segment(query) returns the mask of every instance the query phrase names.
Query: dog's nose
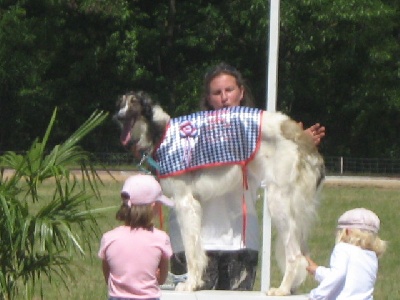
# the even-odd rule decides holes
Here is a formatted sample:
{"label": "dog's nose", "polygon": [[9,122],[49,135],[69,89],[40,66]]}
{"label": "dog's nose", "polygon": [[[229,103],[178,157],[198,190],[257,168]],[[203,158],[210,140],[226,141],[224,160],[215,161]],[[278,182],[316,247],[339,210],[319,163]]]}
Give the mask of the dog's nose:
{"label": "dog's nose", "polygon": [[122,120],[123,118],[117,113],[113,115],[112,119],[114,122],[118,122]]}
{"label": "dog's nose", "polygon": [[117,120],[121,120],[125,119],[125,113],[120,111],[118,111],[114,116]]}

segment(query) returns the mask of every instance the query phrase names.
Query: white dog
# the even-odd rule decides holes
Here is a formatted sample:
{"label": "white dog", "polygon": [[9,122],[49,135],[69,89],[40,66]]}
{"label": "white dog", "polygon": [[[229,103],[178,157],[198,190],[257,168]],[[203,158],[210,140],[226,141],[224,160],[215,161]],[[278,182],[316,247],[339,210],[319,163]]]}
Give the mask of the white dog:
{"label": "white dog", "polygon": [[[164,193],[175,201],[178,220],[181,229],[187,262],[188,280],[178,285],[177,290],[194,291],[202,285],[202,275],[207,263],[207,258],[200,242],[202,202],[222,195],[232,188],[243,187],[243,175],[244,167],[249,174],[248,178],[256,178],[258,187],[262,182],[266,185],[268,205],[273,223],[277,230],[277,261],[284,275],[279,288],[270,288],[267,295],[289,295],[305,280],[307,262],[304,256],[308,252],[307,242],[312,224],[316,217],[316,211],[318,204],[318,194],[324,178],[324,162],[310,136],[304,133],[298,124],[282,113],[274,113],[260,110],[259,119],[259,141],[254,152],[244,165],[220,164],[216,167],[206,168],[191,165],[195,159],[192,154],[198,131],[210,131],[212,126],[205,130],[196,127],[189,121],[192,116],[188,116],[189,123],[177,126],[181,132],[174,135],[170,142],[181,137],[184,155],[178,155],[178,159],[172,155],[156,155],[159,164],[168,164],[167,160],[172,160],[172,168],[178,166],[182,169],[173,169],[170,176],[158,173]],[[142,153],[153,154],[163,139],[167,128],[171,129],[173,120],[159,105],[155,105],[149,96],[143,92],[130,92],[119,98],[117,117],[122,126],[121,143]],[[213,119],[213,124],[223,123],[223,127],[231,127],[232,119],[226,119],[232,111],[228,109],[224,111],[207,112]],[[231,139],[235,138],[230,134],[219,135],[218,139]],[[237,108],[234,112],[241,112],[241,108]]]}

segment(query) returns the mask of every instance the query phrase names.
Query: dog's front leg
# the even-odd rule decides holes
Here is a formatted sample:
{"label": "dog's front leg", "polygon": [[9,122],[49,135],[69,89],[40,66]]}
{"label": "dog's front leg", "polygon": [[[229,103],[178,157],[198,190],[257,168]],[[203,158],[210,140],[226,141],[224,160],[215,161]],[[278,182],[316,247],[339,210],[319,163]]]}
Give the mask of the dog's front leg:
{"label": "dog's front leg", "polygon": [[289,188],[285,190],[274,185],[271,185],[268,190],[268,200],[269,208],[272,220],[277,232],[277,237],[276,241],[277,250],[276,252],[278,263],[284,274],[281,284],[278,288],[270,288],[267,294],[270,296],[283,296],[290,295],[305,279],[307,274],[306,270],[307,262],[301,252],[301,236],[305,234],[302,231],[302,226],[294,216],[292,211],[297,208],[292,204],[299,199],[294,198],[300,194],[294,189]]}
{"label": "dog's front leg", "polygon": [[202,286],[203,282],[202,277],[204,271],[207,265],[207,257],[201,243],[201,227],[202,209],[200,204],[191,194],[187,194],[179,199],[175,199],[177,215],[186,256],[188,274],[188,279],[184,282],[180,283],[176,286],[176,290],[183,291],[192,291],[197,289]]}

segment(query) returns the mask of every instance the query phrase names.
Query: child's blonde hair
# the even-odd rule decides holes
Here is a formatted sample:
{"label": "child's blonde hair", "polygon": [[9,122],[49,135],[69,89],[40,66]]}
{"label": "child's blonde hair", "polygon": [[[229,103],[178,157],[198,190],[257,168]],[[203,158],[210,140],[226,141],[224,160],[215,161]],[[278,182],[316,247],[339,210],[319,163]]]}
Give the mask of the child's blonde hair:
{"label": "child's blonde hair", "polygon": [[336,235],[336,243],[342,242],[354,245],[366,250],[370,250],[375,252],[378,257],[382,256],[386,250],[387,246],[387,242],[380,239],[378,235],[372,232],[367,230],[363,230],[355,228],[338,228]]}
{"label": "child's blonde hair", "polygon": [[337,228],[336,243],[343,242],[351,244],[362,248],[362,249],[374,251],[379,258],[385,251],[387,246],[387,242],[380,239],[378,235],[380,227],[380,218],[372,211],[365,208],[354,208],[343,213],[339,218]]}

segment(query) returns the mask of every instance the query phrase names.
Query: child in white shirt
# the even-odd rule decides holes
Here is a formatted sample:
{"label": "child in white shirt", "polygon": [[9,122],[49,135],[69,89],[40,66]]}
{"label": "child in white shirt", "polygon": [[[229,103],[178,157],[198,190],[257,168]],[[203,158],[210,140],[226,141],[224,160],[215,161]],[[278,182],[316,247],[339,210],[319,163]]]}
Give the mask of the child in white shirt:
{"label": "child in white shirt", "polygon": [[336,238],[336,244],[331,255],[330,262],[330,268],[319,266],[309,258],[307,258],[309,263],[307,270],[319,283],[318,287],[312,290],[309,295],[309,300],[372,300],[378,269],[378,258],[386,251],[386,242],[381,240],[378,235],[380,225],[380,221],[377,215],[373,212],[364,208],[356,208],[346,212],[339,218],[338,222]]}

